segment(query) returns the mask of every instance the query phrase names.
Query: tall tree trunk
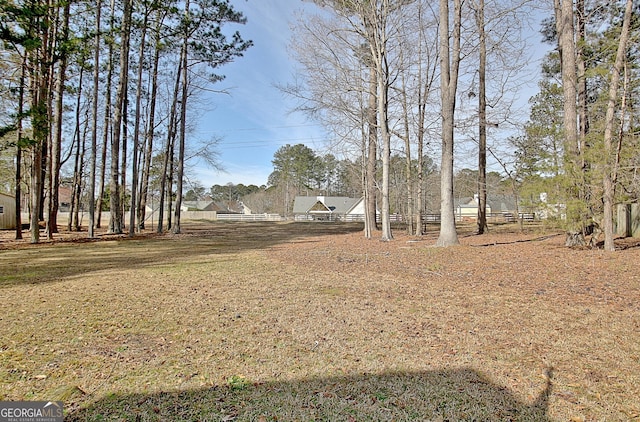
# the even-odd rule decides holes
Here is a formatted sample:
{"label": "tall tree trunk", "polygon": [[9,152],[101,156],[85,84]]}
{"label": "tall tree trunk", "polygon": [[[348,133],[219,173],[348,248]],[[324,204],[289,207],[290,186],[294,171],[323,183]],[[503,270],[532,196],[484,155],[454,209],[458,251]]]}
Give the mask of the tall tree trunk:
{"label": "tall tree trunk", "polygon": [[[138,207],[139,217],[139,225],[140,229],[145,229],[146,209],[146,203],[149,190],[149,181],[152,158],[155,130],[155,112],[157,100],[158,76],[158,70],[161,47],[161,13],[159,10],[157,14],[158,19],[156,31],[155,46],[155,52],[154,54],[151,86],[150,107],[149,115],[146,132],[146,149],[145,153]],[[152,214],[156,211],[151,209]]]}
{"label": "tall tree trunk", "polygon": [[75,230],[80,232],[80,225],[78,213],[80,207],[81,189],[83,177],[84,139],[80,134],[80,125],[81,102],[83,91],[84,67],[81,65],[79,76],[79,88],[76,99],[75,126],[74,137],[73,142],[76,146],[76,151],[74,159],[74,172],[71,199],[71,203],[67,225],[68,231]]}
{"label": "tall tree trunk", "polygon": [[[569,186],[569,198],[580,200],[580,181],[583,177],[582,166],[579,162],[579,156],[577,118],[577,74],[574,17],[573,0],[555,0],[556,29],[558,34],[561,63],[564,109],[563,121],[565,142],[564,146],[565,158]],[[584,244],[583,228],[584,224],[582,210],[568,209],[568,216],[569,232],[567,236],[567,245]]]}
{"label": "tall tree trunk", "polygon": [[[175,147],[177,127],[174,125],[172,132],[172,138],[170,143],[169,156],[169,164],[167,176],[167,206],[168,210],[167,223],[167,230],[172,230],[172,222],[173,214],[171,211],[173,208],[173,190],[174,174],[175,152]],[[175,123],[177,126],[177,121]]]}
{"label": "tall tree trunk", "polygon": [[[181,232],[180,221],[183,190],[185,151],[186,121],[186,117],[188,94],[188,73],[187,60],[189,36],[189,26],[186,25],[181,52],[182,80],[182,89],[180,109],[181,110],[179,134],[178,163],[176,186],[176,199],[173,232],[178,235]],[[185,5],[185,19],[188,21],[190,17],[189,14],[190,1],[186,0]]]}
{"label": "tall tree trunk", "polygon": [[405,156],[405,179],[407,196],[406,201],[407,212],[406,213],[406,219],[407,235],[414,235],[414,200],[413,196],[414,188],[413,182],[414,183],[411,154],[410,135],[409,110],[406,79],[404,75],[401,76],[402,84],[402,88],[400,94],[402,101],[402,108],[403,134],[398,136],[404,140]]}
{"label": "tall tree trunk", "polygon": [[[68,55],[65,48],[61,48],[58,73],[56,96],[56,103],[54,120],[55,124],[55,138],[52,139],[51,146],[49,186],[50,193],[47,226],[48,237],[52,237],[53,233],[58,233],[57,217],[59,206],[59,192],[61,160],[62,134],[62,123],[64,114],[63,99],[65,90],[66,74]],[[63,43],[67,42],[69,38],[69,26],[70,2],[65,2],[64,5],[60,42]]]}
{"label": "tall tree trunk", "polygon": [[366,180],[365,229],[365,237],[371,238],[377,227],[376,175],[377,171],[377,144],[378,140],[377,123],[377,85],[376,81],[375,68],[370,66],[368,101],[367,113],[368,139],[367,138],[368,145],[365,181]]}
{"label": "tall tree trunk", "polygon": [[122,233],[126,229],[125,212],[126,204],[127,182],[128,145],[128,121],[129,99],[128,87],[124,92],[122,120],[122,132],[121,153],[120,176],[120,219],[122,226]]}
{"label": "tall tree trunk", "polygon": [[[105,107],[101,156],[101,171],[99,183],[99,192],[96,206],[98,213],[96,227],[101,229],[101,221],[106,181],[107,157],[107,149],[113,136],[112,111],[112,94],[113,76],[115,56],[114,51],[114,45],[113,36],[112,39],[108,41],[107,66],[105,97]],[[115,32],[115,0],[111,0],[110,5],[110,22],[109,31]]]}
{"label": "tall tree trunk", "polygon": [[[424,205],[423,201],[424,161],[423,155],[424,143],[424,129],[422,125],[418,128],[417,143],[417,166],[415,212],[415,236],[422,236],[424,231],[423,226],[423,211]],[[422,110],[418,113],[422,114]]]}
{"label": "tall tree trunk", "polygon": [[587,152],[590,147],[587,136],[589,129],[589,111],[587,84],[587,80],[584,47],[587,43],[586,38],[586,13],[584,0],[576,0],[576,84],[578,124],[578,136],[576,150],[576,170],[579,176],[576,179],[578,198],[586,207],[582,214],[582,236],[586,235],[585,230],[589,220],[592,220],[595,213],[591,191],[587,181],[587,175],[590,165]]}
{"label": "tall tree trunk", "polygon": [[24,88],[27,70],[26,56],[22,58],[19,87],[18,106],[17,133],[16,158],[15,181],[15,212],[16,226],[15,239],[19,240],[23,238],[22,233],[22,154],[23,130],[23,119],[25,95]]}
{"label": "tall tree trunk", "polygon": [[[418,99],[417,105],[418,109],[417,136],[417,179],[416,200],[415,204],[416,212],[416,225],[415,236],[423,236],[423,210],[425,206],[423,199],[424,167],[424,152],[426,111],[427,103],[432,84],[436,73],[434,69],[428,70],[430,77],[423,81],[424,74],[427,69],[423,69],[422,64],[422,59],[419,63],[418,79],[417,83],[418,89],[417,95]],[[418,49],[418,54],[421,59],[423,57],[423,37],[421,34]],[[418,11],[420,23],[422,20],[422,6],[419,6]]]}
{"label": "tall tree trunk", "polygon": [[585,61],[584,46],[586,43],[586,13],[584,0],[576,0],[576,21],[577,31],[576,66],[577,90],[579,129],[579,133],[578,148],[582,167],[585,171],[589,164],[586,162],[585,153],[588,147],[586,138],[589,130],[588,109],[586,66]]}
{"label": "tall tree trunk", "polygon": [[126,111],[125,99],[128,82],[129,44],[131,14],[132,12],[131,0],[124,0],[124,9],[123,24],[121,33],[120,68],[119,81],[116,96],[116,100],[113,125],[113,134],[111,142],[111,164],[110,187],[110,207],[111,217],[109,225],[109,232],[119,234],[123,232],[122,221],[122,214],[121,191],[125,187],[120,185],[120,167],[121,135],[123,115]]}
{"label": "tall tree trunk", "polygon": [[86,151],[86,147],[85,143],[86,137],[86,125],[82,135],[80,132],[80,123],[78,118],[77,127],[77,133],[76,137],[77,141],[76,147],[75,162],[74,180],[72,198],[72,205],[69,216],[69,230],[81,231],[81,225],[80,212],[82,208],[81,198],[82,196],[84,181],[83,173],[84,165],[84,159]]}
{"label": "tall tree trunk", "polygon": [[[103,129],[103,133],[101,149],[100,164],[101,162],[98,192],[98,196],[96,200],[96,209],[97,213],[96,224],[96,228],[101,228],[102,212],[105,192],[106,182],[107,156],[108,145],[110,144],[109,140],[112,135],[111,125],[109,124],[110,118],[108,113],[105,119],[105,123]],[[105,91],[106,98],[105,99],[105,110],[111,112],[111,106],[110,83],[107,83],[108,88]]]}
{"label": "tall tree trunk", "polygon": [[41,202],[42,180],[41,176],[42,168],[42,150],[40,145],[35,145],[31,151],[31,160],[32,164],[31,169],[30,195],[31,199],[30,204],[31,211],[30,220],[30,243],[39,243],[39,223],[40,219],[39,210],[41,206]]}
{"label": "tall tree trunk", "polygon": [[[454,117],[458,76],[460,60],[461,16],[461,0],[454,0],[454,12],[453,33],[449,34],[449,7],[448,0],[440,0],[439,14],[440,18],[440,51],[442,122],[441,190],[441,218],[440,233],[436,245],[443,247],[455,245],[459,243],[456,229],[453,190],[454,136]],[[450,36],[453,42],[452,49],[450,52]]]}
{"label": "tall tree trunk", "polygon": [[487,156],[487,122],[486,83],[486,62],[487,56],[485,30],[484,7],[484,0],[479,0],[476,14],[477,26],[479,34],[479,66],[478,70],[479,76],[479,143],[478,166],[478,213],[477,218],[478,234],[483,234],[487,228],[487,214],[486,216],[487,200],[486,166]]}
{"label": "tall tree trunk", "polygon": [[101,10],[102,0],[97,0],[96,5],[96,30],[94,40],[94,62],[93,85],[92,111],[91,122],[91,136],[89,182],[89,212],[88,235],[89,239],[95,237],[95,230],[96,220],[95,216],[96,208],[96,200],[95,196],[96,192],[96,172],[97,150],[97,130],[99,85],[100,69],[100,52]]}
{"label": "tall tree trunk", "polygon": [[627,0],[621,33],[615,61],[611,74],[608,103],[605,120],[604,141],[605,153],[604,162],[604,174],[603,183],[604,193],[603,197],[604,205],[604,228],[605,240],[604,247],[606,251],[615,251],[613,227],[613,210],[615,195],[615,184],[614,175],[617,171],[614,167],[613,152],[613,135],[616,103],[618,95],[618,87],[620,80],[620,75],[624,62],[627,50],[627,45],[629,38],[630,24],[633,7],[633,0]]}
{"label": "tall tree trunk", "polygon": [[388,79],[388,69],[386,66],[386,57],[382,54],[379,58],[380,61],[378,71],[378,110],[380,117],[379,122],[383,144],[382,159],[382,176],[381,199],[381,221],[382,235],[381,240],[385,241],[389,241],[393,239],[390,221],[390,170],[391,144],[390,133],[388,123],[388,92],[389,88]]}
{"label": "tall tree trunk", "polygon": [[388,119],[389,106],[388,102],[389,86],[389,70],[387,60],[387,19],[390,12],[390,6],[387,0],[380,3],[363,8],[362,16],[371,53],[371,59],[374,64],[377,89],[377,98],[378,128],[382,141],[382,149],[381,160],[382,164],[381,199],[381,217],[382,241],[389,241],[393,239],[390,221],[390,175],[391,137]]}
{"label": "tall tree trunk", "polygon": [[129,231],[129,236],[133,237],[136,231],[139,227],[139,221],[136,225],[136,219],[138,207],[138,203],[137,190],[139,178],[139,153],[141,117],[142,82],[143,74],[144,55],[146,44],[146,36],[148,21],[149,9],[145,10],[139,49],[136,90],[135,108],[136,112],[134,123],[133,146],[132,174],[131,187],[131,193]]}
{"label": "tall tree trunk", "polygon": [[32,127],[34,143],[31,147],[30,201],[30,243],[38,243],[40,238],[39,229],[39,222],[43,220],[44,186],[46,167],[46,161],[47,141],[49,136],[50,122],[49,102],[50,92],[51,69],[52,63],[50,46],[50,2],[47,1],[40,5],[45,8],[45,13],[33,22],[33,28],[44,29],[43,33],[31,34],[31,38],[41,37],[40,47],[29,53],[31,104]]}
{"label": "tall tree trunk", "polygon": [[160,204],[157,228],[157,233],[163,233],[165,198],[168,205],[168,217],[169,223],[167,228],[170,229],[171,213],[171,196],[172,176],[173,156],[173,146],[175,138],[176,119],[178,97],[180,90],[180,86],[182,62],[180,62],[176,76],[169,118],[167,138],[165,146],[163,168],[161,177],[160,196]]}

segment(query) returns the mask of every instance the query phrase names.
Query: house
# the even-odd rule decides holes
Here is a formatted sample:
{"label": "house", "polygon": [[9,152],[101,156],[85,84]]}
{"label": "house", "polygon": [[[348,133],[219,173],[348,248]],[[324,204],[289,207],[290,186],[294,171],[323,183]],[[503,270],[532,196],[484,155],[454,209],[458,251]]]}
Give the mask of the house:
{"label": "house", "polygon": [[207,201],[182,201],[181,206],[181,211],[216,211],[216,209],[212,209],[215,205],[214,201],[209,200]]}
{"label": "house", "polygon": [[181,207],[181,211],[214,211],[218,214],[239,214],[246,213],[246,208],[241,202],[232,200],[230,201],[215,201],[209,200],[207,201],[183,201]]}
{"label": "house", "polygon": [[12,196],[6,194],[0,193],[0,229],[16,229],[16,215],[15,198]]}
{"label": "house", "polygon": [[329,196],[297,196],[294,201],[293,212],[295,220],[342,221],[362,221],[364,218],[364,198],[333,197]]}
{"label": "house", "polygon": [[[487,195],[486,212],[487,215],[500,215],[513,218],[516,210],[516,205],[514,199],[508,196],[494,195]],[[474,197],[467,197],[458,199],[455,204],[456,219],[460,220],[475,221],[478,215],[479,201],[477,193]]]}

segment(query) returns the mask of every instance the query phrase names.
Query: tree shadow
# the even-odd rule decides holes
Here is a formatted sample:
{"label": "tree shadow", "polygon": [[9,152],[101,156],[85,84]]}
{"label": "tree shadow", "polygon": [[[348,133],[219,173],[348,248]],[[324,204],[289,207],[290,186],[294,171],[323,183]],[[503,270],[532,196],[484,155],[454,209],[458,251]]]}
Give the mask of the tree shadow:
{"label": "tree shadow", "polygon": [[419,372],[392,372],[381,374],[369,374],[253,384],[240,377],[231,378],[226,385],[203,389],[128,395],[113,394],[81,408],[75,408],[65,417],[65,421],[92,421],[113,420],[136,421],[358,421],[414,420],[419,421],[552,421],[547,415],[548,401],[552,386],[550,368],[547,373],[547,382],[534,403],[524,403],[506,388],[496,384],[475,369],[465,368],[450,370]]}
{"label": "tree shadow", "polygon": [[200,222],[193,224],[184,224],[181,235],[167,233],[160,235],[151,232],[130,238],[126,235],[104,235],[96,239],[78,238],[34,245],[23,243],[11,248],[1,247],[4,251],[0,256],[0,288],[21,284],[37,284],[57,281],[69,277],[113,269],[136,269],[165,264],[177,263],[184,259],[190,259],[269,248],[278,244],[303,241],[311,241],[313,237],[362,231],[362,225],[355,223],[325,223],[227,222]]}

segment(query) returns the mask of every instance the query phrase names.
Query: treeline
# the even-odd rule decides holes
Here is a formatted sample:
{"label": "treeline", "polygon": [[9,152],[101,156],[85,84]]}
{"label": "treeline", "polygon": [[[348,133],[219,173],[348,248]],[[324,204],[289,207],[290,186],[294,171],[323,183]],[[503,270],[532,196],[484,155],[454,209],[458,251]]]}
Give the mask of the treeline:
{"label": "treeline", "polygon": [[[333,156],[287,145],[274,156],[274,171],[265,186],[242,197],[264,196],[262,208],[288,214],[294,195],[314,193],[364,195],[366,208],[364,236],[392,240],[390,214],[398,212],[411,216],[413,234],[421,235],[421,215],[438,203],[441,222],[438,246],[458,244],[454,210],[461,168],[473,169],[479,204],[478,233],[485,231],[487,193],[491,186],[491,169],[501,169],[502,183],[523,206],[532,206],[541,193],[562,209],[570,239],[580,244],[590,231],[604,232],[606,249],[613,249],[613,206],[619,202],[637,202],[640,195],[640,144],[638,129],[640,6],[630,1],[555,0],[548,5],[526,0],[353,1],[315,0],[322,13],[304,16],[296,25],[290,50],[298,62],[296,83],[281,88],[300,102],[297,110],[320,122],[329,134]],[[89,204],[89,235],[102,224],[95,209],[110,209],[109,231],[122,233],[127,211],[130,235],[143,226],[147,199],[158,196],[159,212],[175,209],[175,214],[160,215],[158,229],[180,230],[180,210],[185,180],[185,159],[197,153],[215,162],[213,146],[187,143],[191,110],[199,92],[222,78],[220,67],[240,56],[252,43],[222,27],[246,21],[226,0],[153,1],[149,0],[96,1],[0,0],[0,37],[2,41],[0,135],[3,147],[3,167],[15,170],[4,186],[20,198],[24,189],[29,196],[31,241],[38,242],[39,223],[44,220],[48,237],[57,230],[58,187],[63,176],[72,185],[72,228],[79,227],[79,204]],[[541,14],[548,16],[539,38],[553,48],[543,64],[540,93],[531,99],[530,116],[523,116],[517,106],[527,74],[530,46],[523,29],[539,25],[534,19]],[[381,213],[381,225],[376,224],[376,209]]]}
{"label": "treeline", "polygon": [[[268,184],[260,186],[229,183],[225,185],[214,185],[208,190],[201,186],[188,191],[184,197],[194,201],[204,199],[225,202],[241,201],[255,213],[275,213],[285,216],[291,216],[295,196],[342,196],[356,198],[362,197],[362,176],[360,163],[347,159],[338,159],[331,154],[319,154],[303,144],[283,146],[277,150],[272,161],[274,170],[269,177]],[[406,163],[404,155],[396,154],[390,158],[390,178],[391,190],[390,205],[391,213],[411,217],[409,205],[415,198],[408,198],[408,186],[414,187],[414,183],[408,184]],[[417,159],[412,162],[411,174],[421,173],[423,185],[421,190],[423,197],[420,202],[425,205],[421,214],[439,213],[440,197],[439,169],[431,157],[423,157],[423,167],[421,172],[417,168]],[[473,198],[477,193],[478,170],[463,168],[454,173],[454,195],[457,200]],[[512,184],[502,174],[493,171],[487,173],[487,190],[494,196],[513,196]],[[381,177],[382,172],[378,171],[377,178]]]}
{"label": "treeline", "polygon": [[[210,160],[215,154],[210,145],[187,144],[191,105],[199,93],[224,77],[219,71],[222,66],[240,56],[252,43],[243,39],[240,33],[222,29],[230,24],[244,24],[246,19],[225,0],[202,0],[170,1],[141,0],[103,1],[1,0],[0,5],[0,32],[2,51],[2,84],[0,93],[4,107],[0,123],[4,159],[15,163],[14,180],[3,180],[6,189],[15,192],[18,224],[17,237],[21,237],[20,204],[23,190],[27,192],[31,242],[38,242],[40,221],[44,221],[48,238],[57,231],[58,191],[63,175],[72,188],[70,229],[80,229],[79,211],[84,202],[89,208],[89,237],[103,224],[97,211],[103,209],[107,199],[110,212],[109,229],[110,233],[123,233],[127,210],[130,235],[144,226],[146,203],[150,190],[150,180],[157,179],[156,193],[167,207],[159,207],[158,231],[168,228],[180,232],[180,203],[183,199],[186,156],[196,154]],[[175,215],[162,216],[165,210],[175,209]],[[64,164],[70,174],[60,175]]]}

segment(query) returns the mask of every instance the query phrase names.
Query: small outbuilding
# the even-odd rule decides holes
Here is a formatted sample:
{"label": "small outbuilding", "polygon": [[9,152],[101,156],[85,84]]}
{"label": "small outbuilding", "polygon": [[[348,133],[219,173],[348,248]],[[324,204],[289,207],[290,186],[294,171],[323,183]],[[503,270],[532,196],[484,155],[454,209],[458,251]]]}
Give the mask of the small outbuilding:
{"label": "small outbuilding", "polygon": [[7,230],[16,228],[16,218],[15,197],[6,194],[0,193],[0,229]]}

